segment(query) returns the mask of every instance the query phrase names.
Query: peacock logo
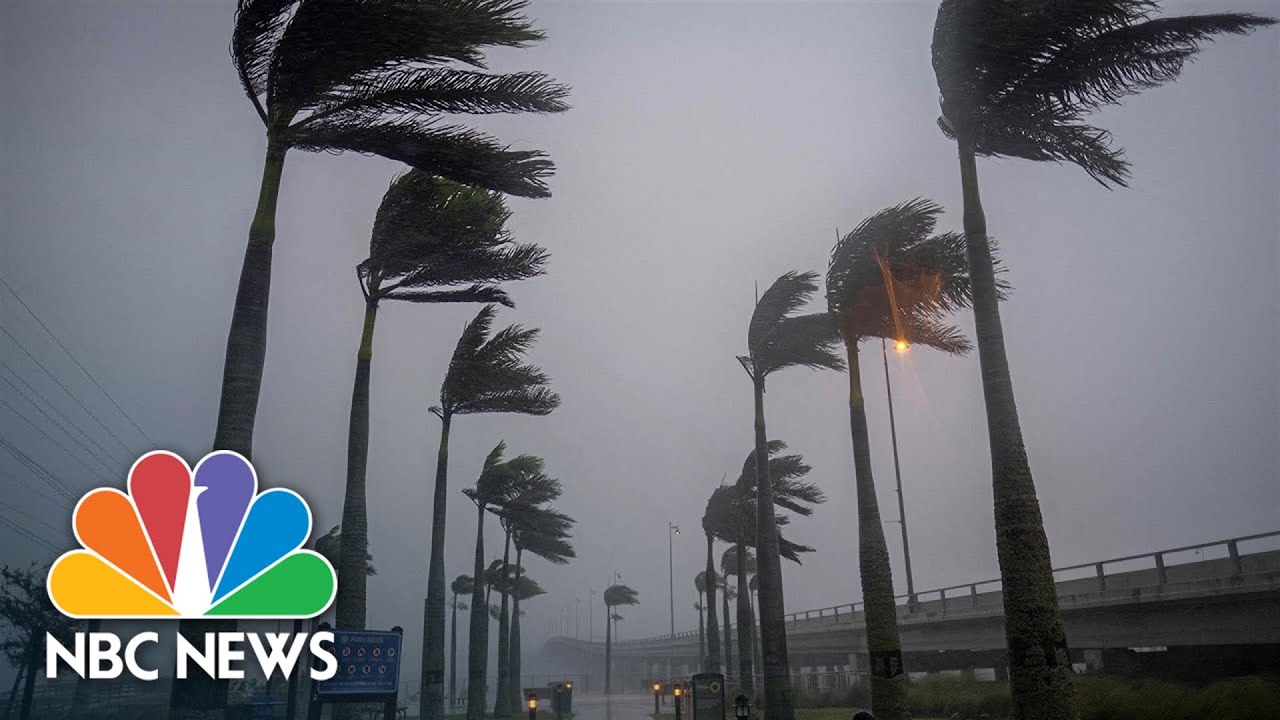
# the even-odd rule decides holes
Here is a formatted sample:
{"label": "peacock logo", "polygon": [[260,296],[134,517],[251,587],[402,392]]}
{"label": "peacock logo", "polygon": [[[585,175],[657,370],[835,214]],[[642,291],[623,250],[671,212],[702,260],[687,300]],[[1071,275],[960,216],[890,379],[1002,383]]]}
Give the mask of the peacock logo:
{"label": "peacock logo", "polygon": [[306,502],[292,490],[276,488],[259,493],[256,473],[250,462],[237,453],[222,450],[205,456],[192,471],[183,459],[168,451],[153,451],[138,459],[129,471],[127,494],[113,488],[99,488],[84,495],[74,509],[73,530],[82,548],[65,553],[52,565],[47,582],[48,597],[63,614],[75,618],[178,618],[269,619],[314,617],[327,610],[337,590],[334,569],[322,555],[301,548],[311,534],[312,518]]}

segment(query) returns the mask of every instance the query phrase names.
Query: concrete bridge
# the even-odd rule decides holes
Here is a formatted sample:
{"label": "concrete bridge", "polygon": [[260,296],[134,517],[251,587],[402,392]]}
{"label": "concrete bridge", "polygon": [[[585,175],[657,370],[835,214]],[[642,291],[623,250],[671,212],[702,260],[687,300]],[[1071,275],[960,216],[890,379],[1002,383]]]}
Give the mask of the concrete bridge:
{"label": "concrete bridge", "polygon": [[[1280,671],[1280,531],[1278,531],[1057,568],[1054,573],[1073,663],[1080,670],[1134,672],[1177,679],[1195,679]],[[955,670],[1002,678],[1006,671],[1003,603],[998,579],[917,592],[914,603],[904,595],[898,598],[898,622],[906,667],[913,673]],[[787,614],[788,651],[796,683],[818,689],[836,688],[859,682],[867,667],[866,639],[861,602]],[[699,633],[694,631],[615,643],[613,672],[617,689],[643,688],[648,678],[665,676],[668,659],[676,676],[698,671]],[[603,678],[605,644],[554,636],[544,648],[545,661],[581,676]]]}

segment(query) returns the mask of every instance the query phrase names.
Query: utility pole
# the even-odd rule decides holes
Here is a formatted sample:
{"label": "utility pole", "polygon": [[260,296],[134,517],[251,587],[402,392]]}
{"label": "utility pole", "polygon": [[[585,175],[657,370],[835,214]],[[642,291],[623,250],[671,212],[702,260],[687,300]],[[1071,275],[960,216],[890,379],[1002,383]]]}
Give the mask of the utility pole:
{"label": "utility pole", "polygon": [[[885,341],[882,337],[882,357],[884,366],[890,423],[896,483],[896,488],[903,548],[909,607],[914,607],[916,602],[909,550],[908,533],[900,469],[896,430],[886,346]],[[900,341],[895,347],[905,351],[905,342]]]}

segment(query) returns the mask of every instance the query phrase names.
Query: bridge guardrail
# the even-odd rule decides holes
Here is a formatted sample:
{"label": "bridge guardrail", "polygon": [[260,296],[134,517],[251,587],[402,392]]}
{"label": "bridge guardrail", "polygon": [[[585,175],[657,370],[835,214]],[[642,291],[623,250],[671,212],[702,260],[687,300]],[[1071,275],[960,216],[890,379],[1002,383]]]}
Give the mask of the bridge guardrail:
{"label": "bridge guardrail", "polygon": [[[1063,583],[1067,579],[1058,579],[1058,574],[1090,569],[1098,580],[1100,590],[1107,590],[1106,566],[1150,559],[1153,566],[1139,569],[1155,569],[1158,586],[1168,582],[1168,567],[1181,563],[1166,563],[1166,556],[1215,548],[1225,548],[1225,558],[1231,561],[1233,576],[1243,573],[1243,557],[1254,553],[1240,550],[1241,544],[1269,538],[1280,538],[1280,530],[1213,541],[1164,549],[1152,552],[1112,558],[1100,561],[1070,565],[1052,569],[1056,580]],[[894,597],[898,605],[910,607],[920,602],[921,598],[947,601],[949,592],[962,592],[976,598],[981,588],[994,585],[997,589],[1002,581],[998,578],[932,589],[916,592],[914,598],[904,593]],[[837,618],[842,614],[853,614],[861,611],[864,604],[860,601],[840,605],[789,613],[784,616],[787,623],[825,617]],[[697,637],[697,630],[693,630],[618,643],[632,645],[662,643],[675,639]],[[1134,568],[1122,572],[1134,572]],[[1205,557],[1200,560],[1215,559]]]}

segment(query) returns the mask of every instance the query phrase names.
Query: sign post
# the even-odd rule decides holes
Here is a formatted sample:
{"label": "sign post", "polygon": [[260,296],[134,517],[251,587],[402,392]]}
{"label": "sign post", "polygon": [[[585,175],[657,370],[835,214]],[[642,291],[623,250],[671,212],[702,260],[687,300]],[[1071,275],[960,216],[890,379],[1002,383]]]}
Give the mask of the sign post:
{"label": "sign post", "polygon": [[383,704],[383,720],[394,720],[397,712],[402,635],[403,631],[398,625],[390,631],[352,630],[333,630],[334,638],[332,650],[338,665],[336,674],[330,679],[315,684],[308,711],[308,720],[319,720],[322,704],[379,702]]}
{"label": "sign post", "polygon": [[724,675],[717,673],[700,673],[692,676],[692,715],[691,720],[725,720],[725,704]]}

